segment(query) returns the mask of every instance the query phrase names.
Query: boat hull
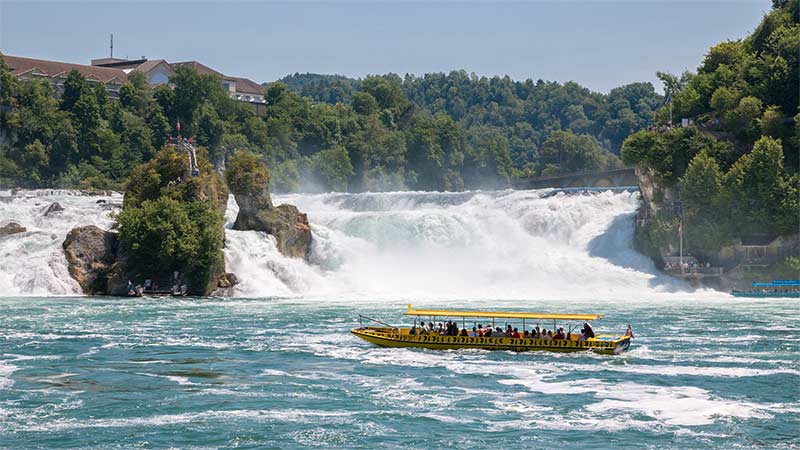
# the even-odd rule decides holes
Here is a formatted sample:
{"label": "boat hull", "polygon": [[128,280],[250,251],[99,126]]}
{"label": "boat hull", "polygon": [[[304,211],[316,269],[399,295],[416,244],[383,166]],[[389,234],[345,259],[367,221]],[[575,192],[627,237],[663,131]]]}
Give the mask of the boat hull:
{"label": "boat hull", "polygon": [[731,292],[731,295],[735,297],[750,298],[800,298],[800,291],[765,291],[767,292],[759,291],[739,291],[735,290]]}
{"label": "boat hull", "polygon": [[420,335],[408,335],[408,329],[395,329],[372,327],[351,330],[352,334],[373,344],[384,347],[407,347],[440,350],[475,349],[509,351],[519,352],[536,351],[567,352],[592,351],[597,353],[613,355],[627,351],[630,345],[630,336],[618,336],[600,335],[593,339],[585,340],[553,340],[518,338],[467,337],[457,336]]}

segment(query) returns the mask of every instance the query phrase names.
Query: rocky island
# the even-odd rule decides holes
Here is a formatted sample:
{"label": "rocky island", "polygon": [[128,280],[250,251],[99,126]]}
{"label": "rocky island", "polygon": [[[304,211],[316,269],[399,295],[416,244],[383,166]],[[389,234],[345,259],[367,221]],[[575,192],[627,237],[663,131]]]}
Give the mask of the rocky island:
{"label": "rocky island", "polygon": [[[225,271],[223,252],[224,240],[224,215],[229,189],[201,149],[197,151],[197,170],[193,176],[190,159],[176,146],[169,146],[155,155],[153,159],[133,170],[114,229],[109,231],[93,226],[77,227],[70,232],[63,244],[70,274],[87,294],[127,295],[130,287],[149,279],[153,290],[169,288],[176,284],[183,285],[187,293],[195,295],[223,294],[236,283],[236,276]],[[269,176],[265,165],[255,154],[242,152],[232,156],[226,176],[240,208],[235,229],[261,231],[275,236],[280,251],[287,256],[306,258],[312,239],[306,216],[291,205],[272,206],[268,188]]]}

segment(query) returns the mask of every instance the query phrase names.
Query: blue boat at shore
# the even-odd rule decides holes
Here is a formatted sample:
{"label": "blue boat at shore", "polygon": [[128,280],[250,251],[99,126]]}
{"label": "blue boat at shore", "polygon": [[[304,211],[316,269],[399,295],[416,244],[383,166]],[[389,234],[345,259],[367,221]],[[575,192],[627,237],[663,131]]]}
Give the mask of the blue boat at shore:
{"label": "blue boat at shore", "polygon": [[736,297],[763,298],[800,298],[800,280],[774,280],[771,282],[752,282],[752,289],[746,290],[734,290],[730,293]]}

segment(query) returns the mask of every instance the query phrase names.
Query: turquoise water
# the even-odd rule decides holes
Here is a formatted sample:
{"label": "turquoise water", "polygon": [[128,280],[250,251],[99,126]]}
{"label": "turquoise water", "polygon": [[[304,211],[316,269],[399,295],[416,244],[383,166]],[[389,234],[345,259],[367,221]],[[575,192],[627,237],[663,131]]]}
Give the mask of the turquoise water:
{"label": "turquoise water", "polygon": [[360,448],[584,448],[800,448],[800,355],[800,314],[796,300],[699,299],[695,296],[669,301],[540,302],[456,301],[443,306],[476,308],[509,307],[566,312],[605,312],[606,318],[596,323],[596,331],[622,332],[629,321],[638,335],[629,354],[617,357],[581,354],[458,352],[376,348],[348,334],[358,312],[400,323],[405,301],[380,303],[312,300],[241,299],[149,300],[74,298],[0,298],[0,448],[298,448],[321,447]]}

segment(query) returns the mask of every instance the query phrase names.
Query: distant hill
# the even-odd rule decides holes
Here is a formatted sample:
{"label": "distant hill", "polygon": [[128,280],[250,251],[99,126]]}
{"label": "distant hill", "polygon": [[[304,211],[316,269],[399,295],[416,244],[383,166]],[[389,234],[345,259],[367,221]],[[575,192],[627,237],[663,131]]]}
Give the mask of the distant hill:
{"label": "distant hill", "polygon": [[[594,92],[574,82],[561,83],[529,80],[516,81],[506,77],[482,77],[460,70],[447,73],[430,73],[422,76],[406,75],[403,79],[393,73],[382,76],[398,81],[405,96],[418,107],[431,114],[445,113],[465,128],[486,127],[500,132],[509,140],[512,159],[519,170],[538,158],[540,147],[553,130],[567,130],[577,134],[589,134],[602,147],[618,155],[623,140],[630,134],[651,124],[653,114],[663,103],[663,99],[650,83],[633,83],[613,89],[609,94]],[[351,103],[353,94],[362,89],[362,81],[339,75],[307,74],[294,73],[281,79],[293,92],[320,102],[331,103]]]}
{"label": "distant hill", "polygon": [[333,104],[340,103],[350,103],[352,100],[352,94],[360,89],[360,81],[340,75],[332,75],[305,73],[304,74],[297,73],[287,76],[279,80],[288,86],[292,91],[305,97],[309,97],[316,101]]}

